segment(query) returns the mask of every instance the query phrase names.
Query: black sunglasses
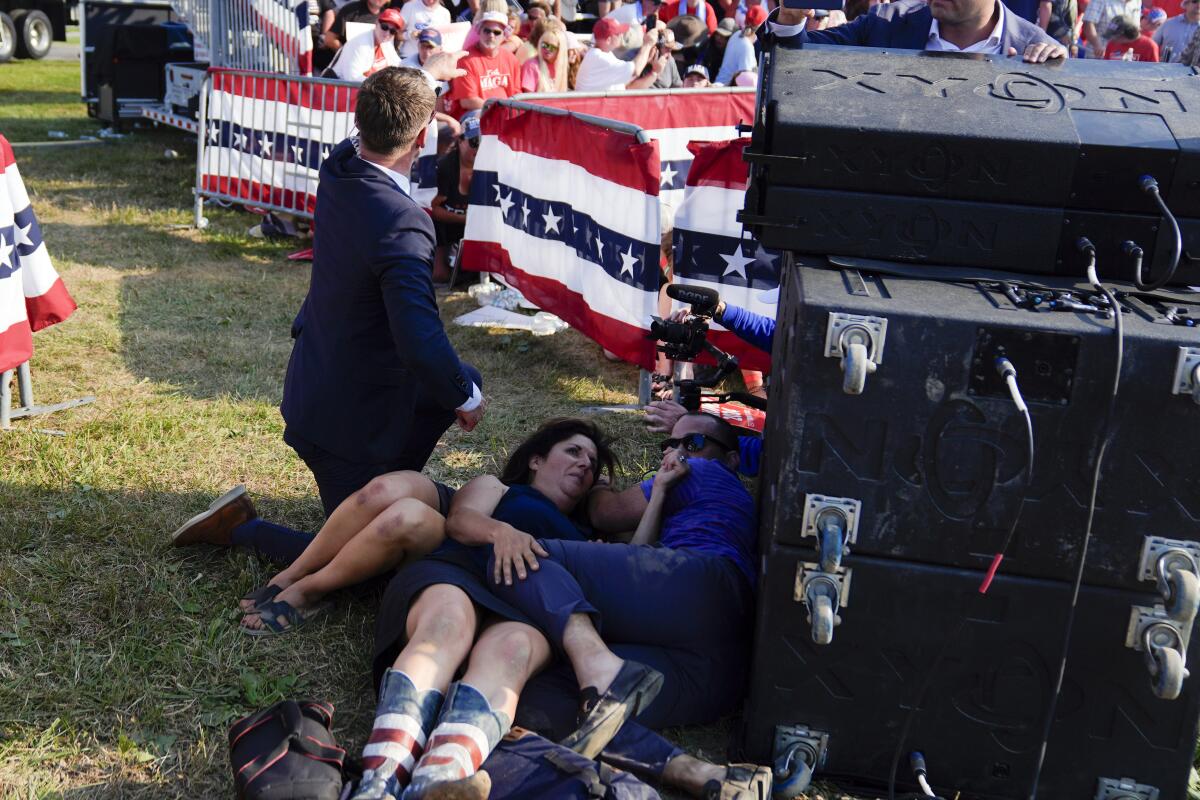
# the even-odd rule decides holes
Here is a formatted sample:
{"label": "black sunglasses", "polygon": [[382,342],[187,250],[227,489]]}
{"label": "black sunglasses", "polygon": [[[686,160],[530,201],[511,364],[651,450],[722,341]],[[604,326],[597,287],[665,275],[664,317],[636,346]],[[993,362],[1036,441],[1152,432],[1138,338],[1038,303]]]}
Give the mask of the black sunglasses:
{"label": "black sunglasses", "polygon": [[676,438],[671,438],[661,441],[660,446],[663,452],[682,446],[685,451],[691,453],[699,452],[709,443],[715,444],[725,450],[731,450],[730,446],[713,437],[700,433],[692,433]]}
{"label": "black sunglasses", "polygon": [[471,137],[465,139],[469,146],[476,149],[478,148],[480,140],[479,137]]}
{"label": "black sunglasses", "polygon": [[389,33],[395,33],[397,29],[393,26],[389,24],[381,23],[380,26],[383,31]]}

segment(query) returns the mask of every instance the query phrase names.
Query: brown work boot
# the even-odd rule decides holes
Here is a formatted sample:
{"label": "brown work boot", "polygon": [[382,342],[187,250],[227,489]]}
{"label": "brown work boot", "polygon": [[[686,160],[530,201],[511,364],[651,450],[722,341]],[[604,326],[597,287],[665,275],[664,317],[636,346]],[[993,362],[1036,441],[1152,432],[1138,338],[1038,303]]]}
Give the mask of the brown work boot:
{"label": "brown work boot", "polygon": [[193,517],[183,524],[172,536],[173,545],[177,547],[200,543],[227,546],[232,546],[232,532],[237,526],[258,516],[253,504],[247,495],[244,485],[238,485],[214,501],[207,510]]}

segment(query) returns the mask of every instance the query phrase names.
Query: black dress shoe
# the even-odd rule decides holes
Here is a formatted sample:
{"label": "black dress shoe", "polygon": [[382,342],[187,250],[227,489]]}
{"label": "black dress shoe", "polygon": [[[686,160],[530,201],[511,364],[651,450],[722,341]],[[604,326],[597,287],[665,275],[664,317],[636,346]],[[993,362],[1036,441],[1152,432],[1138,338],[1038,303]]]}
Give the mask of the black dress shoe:
{"label": "black dress shoe", "polygon": [[652,668],[632,661],[626,660],[607,691],[600,695],[594,689],[590,689],[592,697],[586,700],[578,729],[560,743],[592,760],[596,757],[629,719],[633,718],[650,704],[661,690],[664,679],[662,674]]}

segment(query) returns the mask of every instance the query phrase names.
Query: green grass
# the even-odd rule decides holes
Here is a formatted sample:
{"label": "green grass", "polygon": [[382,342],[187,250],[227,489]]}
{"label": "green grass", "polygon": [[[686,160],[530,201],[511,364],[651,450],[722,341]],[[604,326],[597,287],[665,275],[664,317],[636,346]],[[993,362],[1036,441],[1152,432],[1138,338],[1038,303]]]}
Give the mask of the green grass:
{"label": "green grass", "polygon": [[[308,266],[283,259],[289,248],[245,237],[252,216],[212,207],[204,233],[189,228],[194,146],[178,131],[143,129],[124,140],[89,147],[19,148],[16,154],[53,258],[80,307],[70,320],[37,335],[34,365],[36,395],[45,402],[95,394],[95,404],[54,416],[20,421],[0,438],[0,797],[219,797],[231,795],[225,736],[229,721],[283,697],[314,696],[334,702],[336,735],[353,751],[362,744],[374,705],[368,677],[375,603],[342,599],[333,614],[289,636],[257,640],[238,634],[235,599],[269,575],[269,566],[242,552],[168,548],[168,532],[229,486],[244,481],[264,516],[298,527],[314,527],[322,517],[310,474],[283,441],[277,406],[290,345],[288,326],[307,288]],[[475,433],[448,432],[429,464],[430,475],[456,484],[497,466],[510,447],[542,419],[587,405],[634,401],[635,371],[602,359],[596,346],[572,332],[544,338],[450,327],[455,345],[486,375],[491,403],[486,421]],[[74,63],[17,61],[0,67],[0,131],[12,141],[42,141],[53,128],[88,136],[99,128],[78,101]],[[610,415],[603,423],[617,434],[628,475],[656,461],[652,443],[630,416]],[[678,733],[691,751],[721,760],[726,729],[720,725]],[[441,299],[446,319],[473,307],[464,293]],[[168,147],[184,154],[179,160],[162,157]]]}

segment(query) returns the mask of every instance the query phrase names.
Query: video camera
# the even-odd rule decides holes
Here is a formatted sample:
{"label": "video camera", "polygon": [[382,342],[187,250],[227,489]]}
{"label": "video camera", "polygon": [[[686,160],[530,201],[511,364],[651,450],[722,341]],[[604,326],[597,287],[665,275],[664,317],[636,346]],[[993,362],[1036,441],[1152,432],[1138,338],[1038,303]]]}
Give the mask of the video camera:
{"label": "video camera", "polygon": [[699,410],[702,399],[714,400],[719,403],[733,400],[760,410],[766,410],[766,400],[743,392],[727,393],[703,393],[702,389],[714,387],[740,367],[737,357],[718,349],[707,340],[709,322],[721,301],[718,292],[710,288],[671,283],[666,290],[668,297],[691,305],[690,317],[678,322],[653,316],[649,337],[663,342],[656,348],[673,360],[692,361],[702,352],[707,352],[717,361],[718,370],[705,379],[684,379],[677,381],[680,404],[690,411]]}

